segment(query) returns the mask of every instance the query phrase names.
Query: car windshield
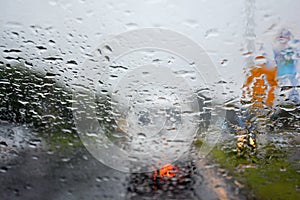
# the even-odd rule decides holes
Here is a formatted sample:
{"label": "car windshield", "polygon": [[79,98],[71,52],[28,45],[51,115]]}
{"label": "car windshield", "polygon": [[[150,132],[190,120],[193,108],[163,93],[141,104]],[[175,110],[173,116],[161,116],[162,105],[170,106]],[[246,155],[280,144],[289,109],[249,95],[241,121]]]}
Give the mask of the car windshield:
{"label": "car windshield", "polygon": [[221,0],[182,1],[178,0],[112,1],[61,0],[17,1],[0,1],[0,199],[10,200],[53,199],[211,199],[300,199],[299,151],[300,137],[300,42],[299,1],[250,0],[225,2]]}

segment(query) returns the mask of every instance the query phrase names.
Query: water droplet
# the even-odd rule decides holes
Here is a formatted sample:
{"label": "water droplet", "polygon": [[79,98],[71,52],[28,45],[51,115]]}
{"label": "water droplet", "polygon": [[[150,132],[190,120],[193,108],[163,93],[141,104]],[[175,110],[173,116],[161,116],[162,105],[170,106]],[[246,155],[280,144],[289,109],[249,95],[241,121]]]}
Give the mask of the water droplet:
{"label": "water droplet", "polygon": [[6,142],[4,141],[0,141],[0,147],[7,147],[8,146]]}
{"label": "water droplet", "polygon": [[183,23],[186,25],[192,28],[194,28],[198,27],[198,22],[196,20],[190,19],[188,20],[187,20]]}
{"label": "water droplet", "polygon": [[0,169],[0,173],[6,173],[8,170],[8,168],[4,166],[5,167],[1,167]]}
{"label": "water droplet", "polygon": [[280,172],[285,172],[286,170],[286,168],[282,167],[280,168]]}
{"label": "water droplet", "polygon": [[66,157],[64,158],[62,158],[61,161],[64,162],[68,162],[72,159]]}
{"label": "water droplet", "polygon": [[113,51],[111,47],[107,45],[105,45],[104,48],[110,52],[112,52]]}
{"label": "water droplet", "polygon": [[124,132],[114,131],[112,134],[113,137],[118,138],[122,138],[126,137],[125,133]]}
{"label": "water droplet", "polygon": [[145,135],[147,134],[141,133],[136,134],[138,135],[138,138],[143,139],[144,139],[148,136]]}
{"label": "water droplet", "polygon": [[20,100],[18,100],[19,103],[23,105],[25,105],[29,103],[29,102],[24,101]]}
{"label": "water droplet", "polygon": [[54,46],[55,45],[55,41],[54,40],[50,40],[48,41],[49,45]]}
{"label": "water droplet", "polygon": [[107,56],[104,56],[105,60],[109,62],[110,60],[111,59]]}
{"label": "water droplet", "polygon": [[60,180],[62,182],[66,182],[66,177],[60,177],[59,181]]}
{"label": "water droplet", "polygon": [[102,182],[102,178],[100,177],[96,177],[96,181],[98,182]]}
{"label": "water droplet", "polygon": [[33,64],[27,61],[24,62],[25,67],[30,68],[34,67],[33,66]]}
{"label": "water droplet", "polygon": [[67,61],[66,65],[69,67],[73,68],[74,67],[78,65],[76,61],[74,60],[70,60],[68,61]]}
{"label": "water droplet", "polygon": [[41,51],[46,51],[48,49],[44,46],[37,46],[35,47]]}
{"label": "water droplet", "polygon": [[223,66],[227,66],[228,60],[227,59],[223,59],[221,62],[222,67]]}
{"label": "water droplet", "polygon": [[215,28],[214,28],[207,30],[205,33],[205,37],[208,38],[213,37],[217,37],[219,34],[217,29]]}
{"label": "water droplet", "polygon": [[44,60],[49,61],[60,61],[64,60],[60,57],[55,57],[49,56],[51,57],[45,57]]}
{"label": "water droplet", "polygon": [[126,26],[127,29],[130,30],[137,29],[138,28],[138,24],[134,23],[127,23]]}
{"label": "water droplet", "polygon": [[7,53],[18,53],[23,52],[21,50],[17,49],[6,49],[2,52]]}

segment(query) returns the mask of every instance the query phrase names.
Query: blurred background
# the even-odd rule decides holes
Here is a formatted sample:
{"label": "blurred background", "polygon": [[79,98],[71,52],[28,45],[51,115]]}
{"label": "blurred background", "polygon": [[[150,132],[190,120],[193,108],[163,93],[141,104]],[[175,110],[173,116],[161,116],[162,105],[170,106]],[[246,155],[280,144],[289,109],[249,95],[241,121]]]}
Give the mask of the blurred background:
{"label": "blurred background", "polygon": [[[41,1],[31,0],[23,1],[19,0],[9,1],[0,0],[0,157],[0,199],[299,199],[299,135],[300,131],[299,112],[300,75],[299,52],[300,25],[299,18],[300,3],[291,0],[283,1],[268,0],[264,1],[234,1],[226,2],[219,0],[183,1],[175,0],[115,1],[57,0]],[[218,80],[214,80],[215,84],[222,87],[222,93],[218,94],[217,105],[225,112],[224,119],[219,126],[218,132],[221,136],[211,143],[205,139],[214,132],[208,128],[212,123],[208,122],[214,114],[216,104],[211,104],[212,99],[200,93],[196,95],[199,102],[198,122],[193,123],[200,127],[191,138],[191,147],[186,155],[173,163],[161,163],[150,173],[126,173],[115,170],[98,161],[87,151],[79,136],[73,119],[72,96],[74,80],[80,76],[86,60],[91,58],[91,54],[107,39],[127,31],[153,27],[167,29],[180,33],[191,39],[205,50],[214,65]],[[111,116],[110,99],[97,98],[97,119],[105,130],[103,134],[116,145],[122,146],[125,132],[122,128],[123,121],[117,121]],[[212,152],[204,158],[201,154],[206,147]]]}

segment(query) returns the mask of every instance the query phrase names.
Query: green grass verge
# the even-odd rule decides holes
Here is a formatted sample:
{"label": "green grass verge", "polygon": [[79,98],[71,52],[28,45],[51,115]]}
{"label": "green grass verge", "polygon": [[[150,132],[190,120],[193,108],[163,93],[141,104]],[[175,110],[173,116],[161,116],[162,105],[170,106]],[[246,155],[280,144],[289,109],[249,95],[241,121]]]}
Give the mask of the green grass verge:
{"label": "green grass verge", "polygon": [[300,199],[300,193],[299,189],[300,185],[300,176],[299,168],[287,160],[288,154],[285,150],[274,145],[267,145],[260,149],[260,153],[246,156],[238,156],[234,149],[229,147],[223,148],[219,146],[214,148],[211,154],[212,160],[228,171],[230,175],[231,175],[245,186],[249,199]]}

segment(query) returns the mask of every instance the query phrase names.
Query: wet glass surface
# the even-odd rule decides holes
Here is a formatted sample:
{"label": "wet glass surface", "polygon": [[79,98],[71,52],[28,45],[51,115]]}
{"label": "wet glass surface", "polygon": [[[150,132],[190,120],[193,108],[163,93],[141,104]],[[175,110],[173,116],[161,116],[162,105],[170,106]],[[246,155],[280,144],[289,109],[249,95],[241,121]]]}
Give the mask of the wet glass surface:
{"label": "wet glass surface", "polygon": [[202,199],[300,199],[300,174],[299,136],[300,130],[300,66],[299,62],[300,34],[299,14],[300,4],[294,1],[238,1],[225,4],[222,0],[189,2],[156,0],[144,1],[61,1],[52,0],[48,1],[0,1],[0,199]]}

